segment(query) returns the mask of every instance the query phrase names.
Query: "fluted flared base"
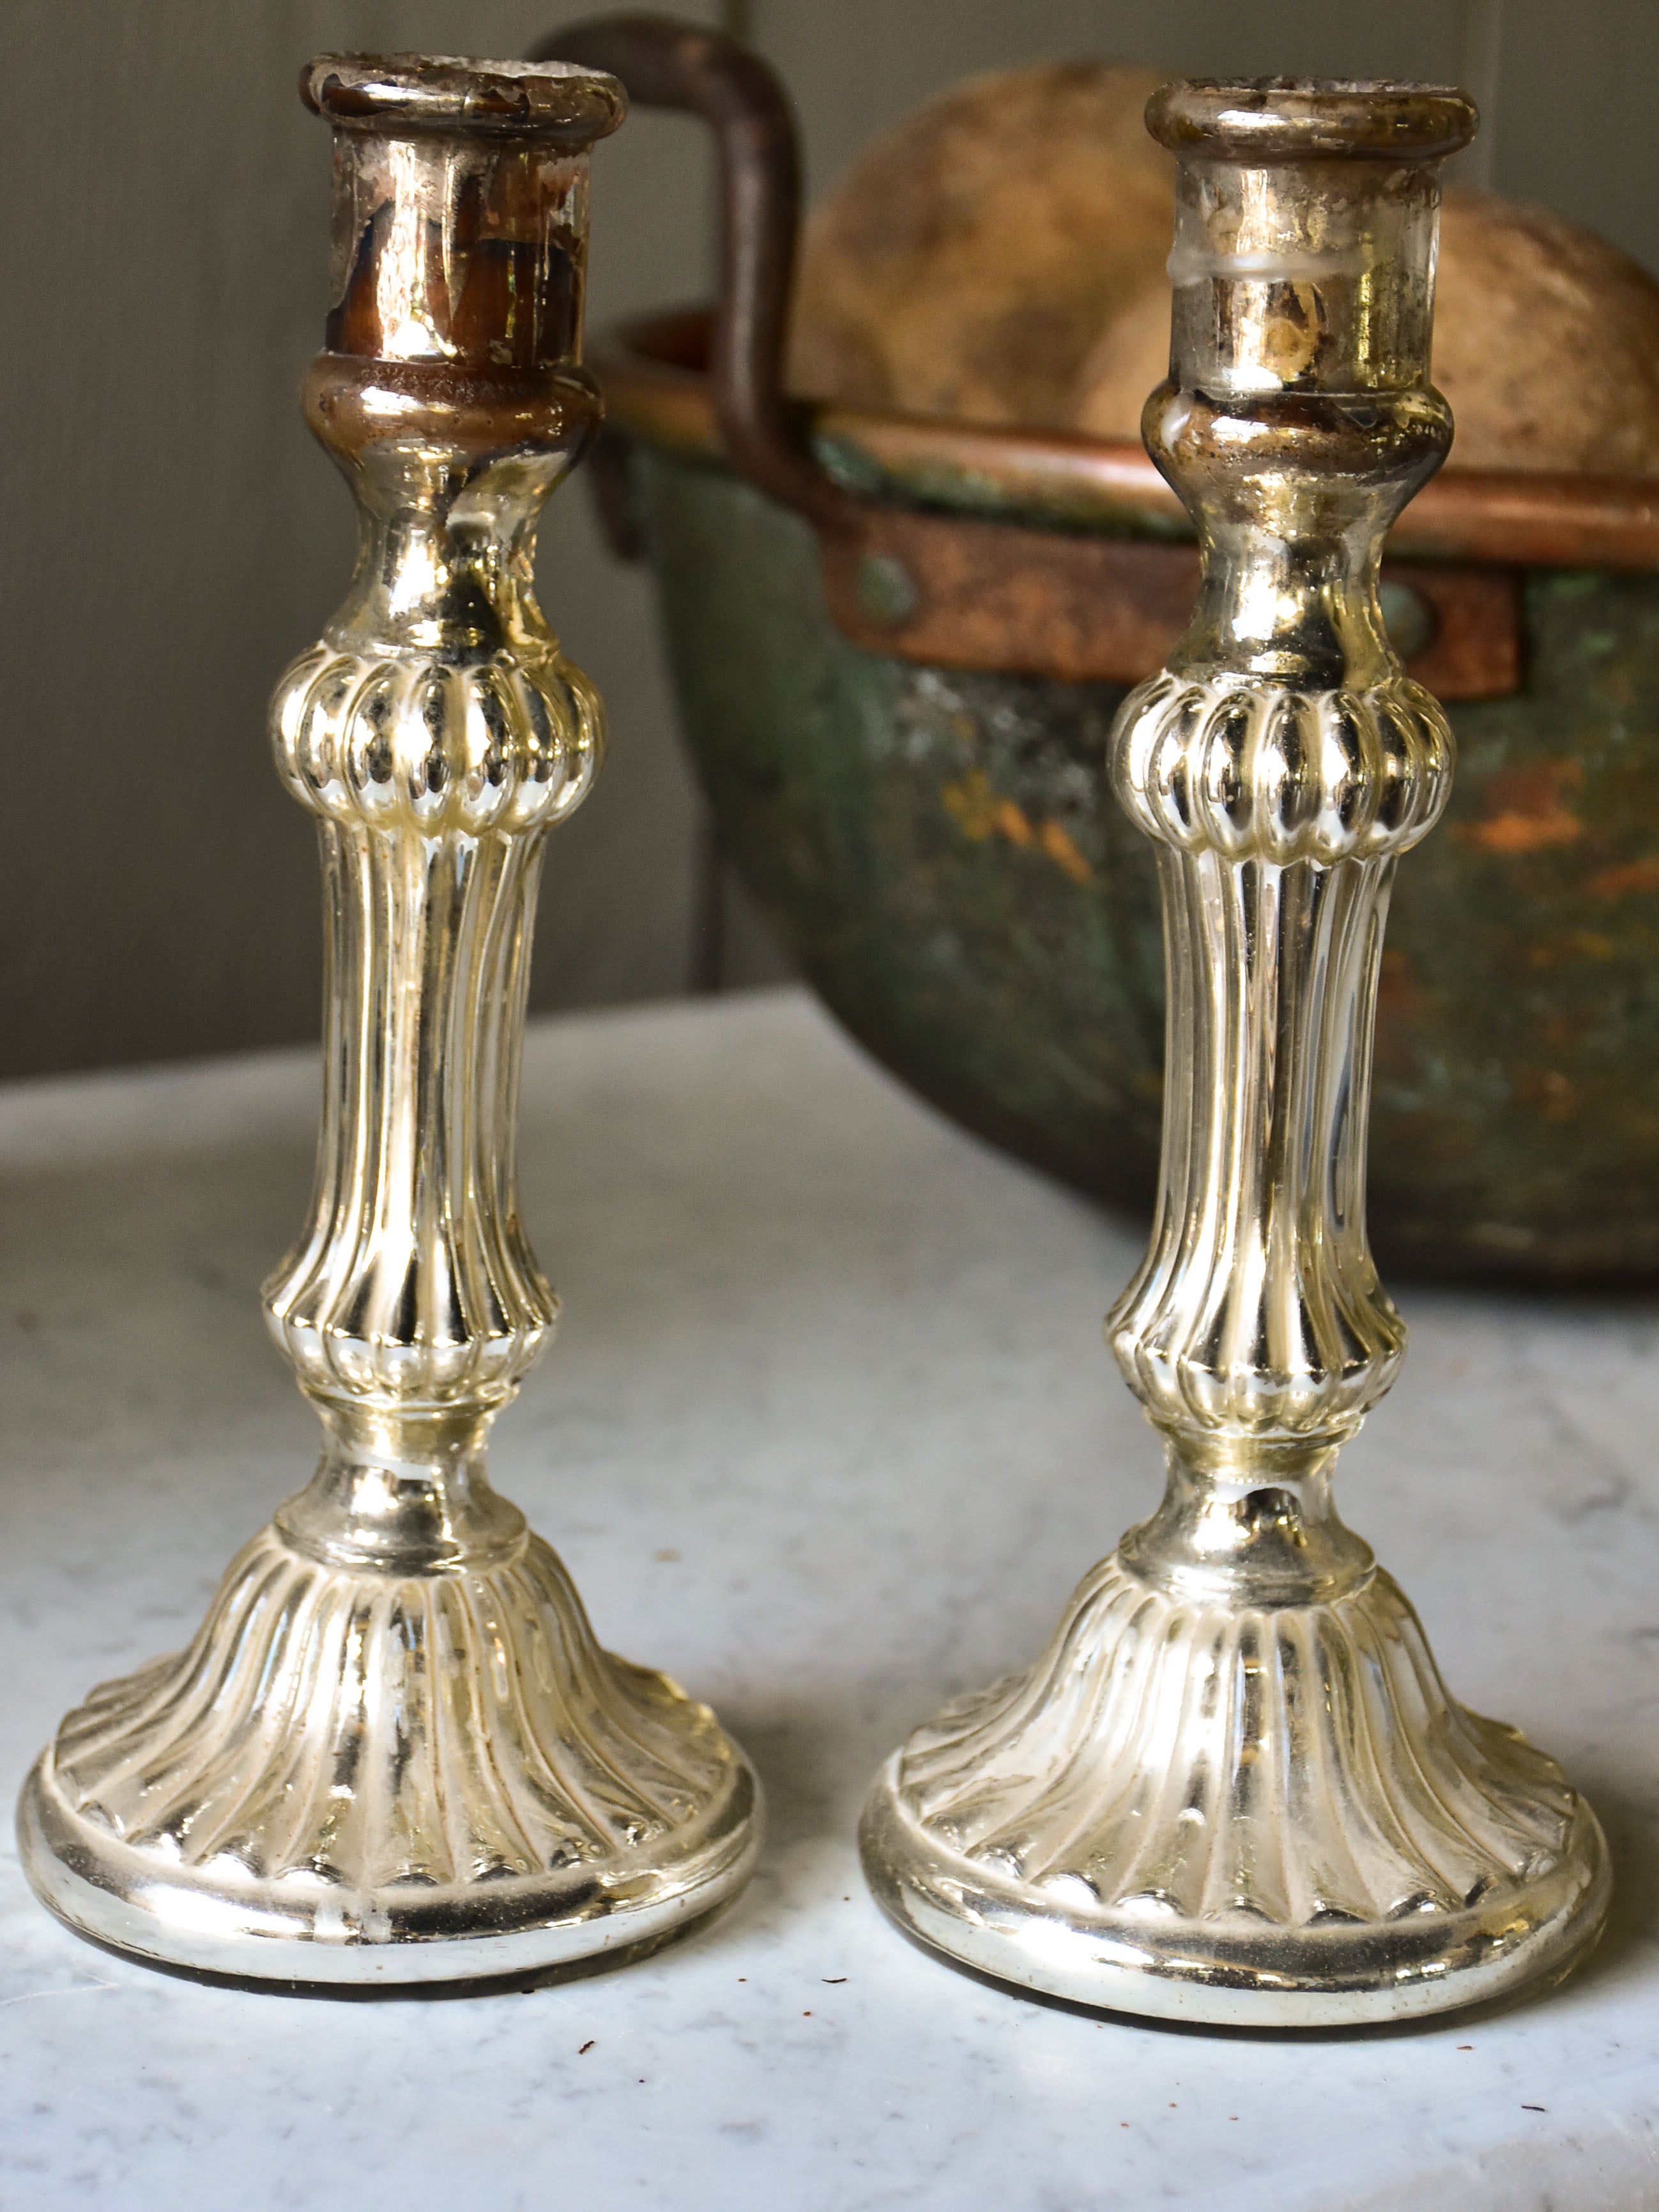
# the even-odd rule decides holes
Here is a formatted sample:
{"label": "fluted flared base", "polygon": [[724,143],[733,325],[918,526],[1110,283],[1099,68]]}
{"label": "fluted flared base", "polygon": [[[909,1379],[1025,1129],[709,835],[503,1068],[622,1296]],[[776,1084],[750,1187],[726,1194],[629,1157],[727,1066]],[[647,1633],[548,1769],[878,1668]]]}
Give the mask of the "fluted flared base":
{"label": "fluted flared base", "polygon": [[141,1956],[216,1973],[304,1985],[405,1984],[520,1973],[638,1950],[706,1914],[743,1886],[760,1839],[759,1788],[748,1762],[708,1711],[665,1678],[602,1652],[557,1556],[533,1535],[486,1568],[410,1577],[326,1565],[291,1546],[270,1527],[233,1562],[192,1648],[99,1689],[66,1721],[27,1782],[18,1818],[22,1863],[41,1899],[77,1931]]}
{"label": "fluted flared base", "polygon": [[1330,2026],[1391,2020],[1474,2003],[1565,1972],[1600,1929],[1610,1888],[1605,1844],[1594,1814],[1551,1761],[1512,1729],[1469,1713],[1448,1698],[1415,1615],[1395,1583],[1378,1571],[1334,1602],[1245,1611],[1186,1600],[1144,1581],[1115,1554],[1085,1578],[1048,1652],[1032,1670],[956,1704],[916,1733],[877,1777],[860,1837],[868,1881],[889,1915],[932,1948],[1004,1981],[1087,2004],[1169,2018],[1258,2027]]}

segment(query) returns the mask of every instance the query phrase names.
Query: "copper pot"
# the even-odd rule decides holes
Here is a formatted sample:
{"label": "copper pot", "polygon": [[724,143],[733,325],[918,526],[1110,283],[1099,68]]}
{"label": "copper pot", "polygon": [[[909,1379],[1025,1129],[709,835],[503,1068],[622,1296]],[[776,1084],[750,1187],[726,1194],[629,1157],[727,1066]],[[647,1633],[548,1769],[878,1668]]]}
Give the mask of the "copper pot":
{"label": "copper pot", "polygon": [[[653,566],[685,731],[732,857],[827,1002],[878,1057],[968,1127],[1105,1199],[1136,1202],[1151,1192],[1158,1137],[1163,989],[1157,895],[1150,855],[1104,791],[1103,734],[1122,690],[1158,665],[1189,612],[1198,567],[1180,506],[1138,447],[788,401],[779,380],[799,202],[795,132],[785,95],[764,64],[723,38],[656,18],[614,18],[562,33],[547,51],[619,75],[636,100],[702,113],[720,144],[724,210],[721,297],[715,309],[653,317],[617,333],[594,357],[611,412],[598,479],[616,537]],[[1577,1279],[1646,1275],[1659,1254],[1659,482],[1449,469],[1418,495],[1391,538],[1384,608],[1410,668],[1450,706],[1461,760],[1449,817],[1400,880],[1385,962],[1370,1162],[1372,1228],[1384,1260],[1425,1272]]]}

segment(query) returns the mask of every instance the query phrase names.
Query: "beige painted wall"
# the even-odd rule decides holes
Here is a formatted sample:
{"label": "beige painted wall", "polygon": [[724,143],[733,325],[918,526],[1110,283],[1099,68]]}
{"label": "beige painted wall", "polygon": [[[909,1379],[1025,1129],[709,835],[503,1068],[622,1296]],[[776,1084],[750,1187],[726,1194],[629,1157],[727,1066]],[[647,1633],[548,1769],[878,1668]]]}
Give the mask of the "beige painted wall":
{"label": "beige painted wall", "polygon": [[[324,133],[293,94],[298,64],[324,46],[514,52],[586,9],[535,0],[10,0],[1,112],[0,393],[8,485],[2,546],[10,835],[0,928],[0,1074],[161,1058],[313,1035],[318,997],[315,871],[308,823],[276,787],[261,727],[270,684],[337,601],[349,567],[349,501],[301,426],[294,394],[323,310],[327,162]],[[1589,222],[1659,267],[1659,174],[1644,106],[1659,76],[1659,6],[1652,0],[682,0],[698,21],[745,20],[799,100],[814,185],[914,101],[967,70],[1072,52],[1110,52],[1179,70],[1463,76],[1493,121],[1480,161],[1496,183]],[[536,1002],[549,1006],[677,993],[697,975],[708,910],[705,825],[675,745],[644,580],[600,550],[580,487],[552,503],[541,565],[549,612],[609,696],[616,739],[597,793],[550,848],[538,956]],[[598,319],[704,288],[706,154],[690,121],[640,115],[597,157],[592,301]],[[769,973],[769,956],[741,909],[727,913],[727,980]]]}

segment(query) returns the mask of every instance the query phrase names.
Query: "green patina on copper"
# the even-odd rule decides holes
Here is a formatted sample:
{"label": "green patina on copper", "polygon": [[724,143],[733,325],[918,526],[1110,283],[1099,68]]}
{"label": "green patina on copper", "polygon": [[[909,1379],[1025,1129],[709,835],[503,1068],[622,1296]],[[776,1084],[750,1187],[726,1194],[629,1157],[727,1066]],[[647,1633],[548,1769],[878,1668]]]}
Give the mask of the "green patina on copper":
{"label": "green patina on copper", "polygon": [[[1013,1152],[1112,1201],[1141,1201],[1153,1188],[1160,1118],[1163,996],[1159,909],[1152,853],[1106,791],[1105,739],[1121,690],[916,666],[856,651],[825,614],[810,528],[720,469],[641,445],[634,453],[635,489],[657,578],[684,722],[729,851],[829,1004],[872,1052],[949,1114]],[[1401,867],[1384,958],[1370,1156],[1372,1231],[1384,1261],[1425,1272],[1581,1278],[1648,1273],[1659,1267],[1659,575],[1533,570],[1526,580],[1527,677],[1516,696],[1451,708],[1461,759],[1447,818]]]}

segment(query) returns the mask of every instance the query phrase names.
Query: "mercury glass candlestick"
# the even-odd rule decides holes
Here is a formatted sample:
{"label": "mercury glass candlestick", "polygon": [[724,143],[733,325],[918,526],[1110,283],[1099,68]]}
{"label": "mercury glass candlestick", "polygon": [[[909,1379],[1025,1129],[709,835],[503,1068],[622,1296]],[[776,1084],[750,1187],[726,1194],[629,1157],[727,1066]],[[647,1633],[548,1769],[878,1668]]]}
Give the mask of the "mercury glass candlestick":
{"label": "mercury glass candlestick", "polygon": [[752,1866],[760,1814],[752,1770],[708,1711],[665,1679],[600,1650],[561,1562],[486,1480],[487,1434],[551,1336],[557,1310],[519,1223],[513,1154],[535,883],[544,832],[581,802],[600,757],[600,703],[549,629],[532,592],[538,511],[598,421],[599,398],[579,363],[589,146],[623,119],[616,81],[568,65],[325,56],[302,75],[304,99],[334,125],[333,308],[305,394],[309,422],[348,477],[361,508],[359,564],[341,612],[282,679],[271,713],[279,772],[319,824],[327,921],[325,1108],[312,1223],[264,1292],[268,1320],[325,1429],[318,1473],[234,1560],[191,1649],[95,1690],[36,1764],[19,1808],[22,1860],[40,1896],[74,1929],[145,1958],[293,1984],[419,1983],[537,1970],[651,1945],[732,1895]]}
{"label": "mercury glass candlestick", "polygon": [[1035,1668],[954,1705],[915,1733],[877,1778],[861,1832],[867,1877],[900,1925],[954,1959],[1024,1987],[1129,2012],[1254,2026],[1352,2024],[1453,2008],[1564,1972],[1601,1923],[1609,1880],[1597,1821],[1548,1757],[1449,1697],[1408,1601],[1331,1505],[1334,1459],[1398,1372],[1406,1333],[1369,1256],[1364,1186],[1373,1014],[1386,908],[1395,860],[1432,828],[1449,792],[1452,739],[1437,704],[1404,674],[1380,621],[1376,578],[1384,533],[1450,444],[1449,411],[1428,380],[1439,162],[1473,135],[1474,109],[1460,94],[1410,86],[1192,83],[1156,94],[1147,122],[1178,161],[1171,372],[1145,414],[1147,445],[1198,527],[1204,574],[1194,617],[1165,669],[1125,702],[1110,739],[1115,793],[1158,848],[1164,902],[1169,1013],[1161,1198],[1147,1260],[1106,1324],[1120,1367],[1164,1442],[1168,1485],[1161,1507],[1085,1580]]}

